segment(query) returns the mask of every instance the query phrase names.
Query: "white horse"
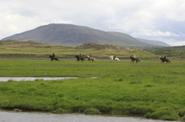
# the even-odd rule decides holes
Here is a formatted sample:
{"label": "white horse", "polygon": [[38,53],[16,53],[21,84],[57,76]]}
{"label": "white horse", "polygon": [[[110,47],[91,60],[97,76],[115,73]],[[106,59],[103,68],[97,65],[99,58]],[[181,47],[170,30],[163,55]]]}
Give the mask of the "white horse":
{"label": "white horse", "polygon": [[108,57],[110,58],[110,59],[114,61],[119,61],[121,60],[117,57],[112,55]]}
{"label": "white horse", "polygon": [[115,61],[119,61],[121,60],[117,57],[113,60]]}
{"label": "white horse", "polygon": [[87,57],[88,61],[92,61],[92,62],[96,60],[94,57],[87,55]]}

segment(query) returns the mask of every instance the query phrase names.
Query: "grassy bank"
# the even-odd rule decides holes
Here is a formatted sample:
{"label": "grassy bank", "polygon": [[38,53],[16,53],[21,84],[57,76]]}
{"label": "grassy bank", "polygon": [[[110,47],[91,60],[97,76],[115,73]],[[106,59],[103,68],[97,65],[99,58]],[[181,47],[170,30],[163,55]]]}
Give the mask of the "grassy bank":
{"label": "grassy bank", "polygon": [[18,108],[23,110],[55,112],[58,113],[77,113],[98,114],[119,115],[140,116],[149,118],[171,120],[176,120],[185,119],[185,67],[184,61],[174,61],[170,64],[162,64],[158,61],[144,61],[138,64],[131,64],[127,60],[119,62],[103,61],[105,60],[94,62],[80,62],[65,60],[58,62],[51,62],[43,60],[34,60],[18,59],[14,60],[6,59],[0,60],[0,75],[3,76],[76,76],[81,77],[77,80],[57,81],[45,81],[23,82],[13,82],[0,83],[0,108],[5,109],[11,109]]}

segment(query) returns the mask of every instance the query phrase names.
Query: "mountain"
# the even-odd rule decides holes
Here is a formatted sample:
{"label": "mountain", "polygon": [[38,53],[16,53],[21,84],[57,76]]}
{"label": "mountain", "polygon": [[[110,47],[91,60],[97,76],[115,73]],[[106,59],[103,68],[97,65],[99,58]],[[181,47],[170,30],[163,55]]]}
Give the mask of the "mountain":
{"label": "mountain", "polygon": [[154,45],[160,47],[168,47],[170,46],[165,43],[160,41],[149,40],[136,38],[138,39],[136,40],[138,40],[145,43],[152,45]]}
{"label": "mountain", "polygon": [[118,32],[109,32],[91,28],[89,27],[75,25],[69,24],[50,24],[48,25],[40,26],[40,27],[21,33],[10,36],[3,39],[1,40],[9,40],[28,41],[28,40],[35,41],[45,43],[61,44],[66,45],[70,45],[75,46],[84,44],[89,43],[106,44],[110,44],[117,45],[125,47],[149,47],[168,46],[167,44],[159,43],[150,43],[150,41],[149,41],[138,39],[126,34]]}

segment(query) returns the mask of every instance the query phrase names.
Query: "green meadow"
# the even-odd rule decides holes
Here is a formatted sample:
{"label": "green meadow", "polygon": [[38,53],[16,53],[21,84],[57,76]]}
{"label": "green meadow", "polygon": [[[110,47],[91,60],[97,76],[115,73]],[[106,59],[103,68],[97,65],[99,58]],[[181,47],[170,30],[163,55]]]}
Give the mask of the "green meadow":
{"label": "green meadow", "polygon": [[[148,118],[168,120],[185,120],[185,60],[175,58],[181,56],[180,54],[172,58],[172,63],[167,64],[163,64],[158,60],[159,55],[166,54],[150,50],[148,51],[141,49],[127,48],[123,48],[111,45],[104,45],[88,44],[76,47],[66,47],[59,45],[51,45],[27,41],[29,42],[6,41],[8,42],[0,42],[0,77],[11,77],[15,76],[26,77],[30,76],[41,77],[79,77],[75,80],[47,81],[38,80],[27,82],[18,82],[12,81],[4,82],[0,82],[0,108],[6,110],[12,110],[19,109],[25,111],[38,111],[58,113],[77,113],[122,116],[138,116]],[[74,57],[75,55],[80,54],[91,54],[98,59],[94,62],[90,62],[86,61],[82,62],[77,62]],[[134,54],[141,57],[142,61],[138,64],[134,64],[129,61],[128,57]],[[60,59],[60,61],[52,62],[48,60],[48,55],[54,52]],[[116,55],[121,58],[121,62],[115,62],[108,59],[109,55]]]}
{"label": "green meadow", "polygon": [[119,62],[115,62],[107,60],[98,60],[94,62],[78,62],[74,59],[66,60],[62,59],[58,62],[51,62],[47,59],[6,58],[0,59],[0,76],[56,76],[79,77],[75,80],[53,81],[41,81],[41,80],[26,82],[18,82],[12,81],[0,83],[0,108],[7,110],[20,109],[26,111],[38,111],[58,113],[74,113],[97,114],[105,115],[126,116],[139,116],[148,118],[168,120],[185,120],[185,60],[173,60],[172,63],[167,64],[163,64],[158,60],[144,60],[137,64],[133,64],[128,60],[122,60]]}

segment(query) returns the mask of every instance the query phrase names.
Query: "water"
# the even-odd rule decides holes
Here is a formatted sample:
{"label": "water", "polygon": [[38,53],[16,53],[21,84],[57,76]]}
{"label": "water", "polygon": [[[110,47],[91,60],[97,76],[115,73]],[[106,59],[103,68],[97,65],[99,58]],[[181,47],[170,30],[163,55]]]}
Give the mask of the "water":
{"label": "water", "polygon": [[73,79],[77,79],[77,77],[0,77],[0,82],[15,81],[28,81],[43,80],[64,80]]}
{"label": "water", "polygon": [[141,118],[125,117],[116,117],[98,116],[93,116],[77,114],[64,114],[60,115],[58,114],[40,113],[36,113],[18,112],[11,112],[1,111],[0,114],[0,122],[169,122],[169,121],[151,120]]}

